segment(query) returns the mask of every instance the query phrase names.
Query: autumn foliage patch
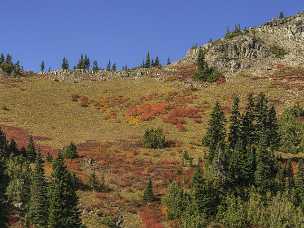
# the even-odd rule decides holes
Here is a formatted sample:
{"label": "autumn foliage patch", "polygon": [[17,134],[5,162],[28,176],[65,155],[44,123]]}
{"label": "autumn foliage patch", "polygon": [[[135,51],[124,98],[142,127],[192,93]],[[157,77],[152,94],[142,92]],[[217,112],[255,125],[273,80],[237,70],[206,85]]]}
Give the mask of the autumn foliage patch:
{"label": "autumn foliage patch", "polygon": [[134,107],[129,108],[128,112],[127,113],[128,116],[138,117],[139,119],[143,121],[147,121],[151,120],[160,115],[166,113],[166,112],[168,108],[168,104],[164,102],[160,102],[162,103],[150,104],[148,104],[138,105]]}

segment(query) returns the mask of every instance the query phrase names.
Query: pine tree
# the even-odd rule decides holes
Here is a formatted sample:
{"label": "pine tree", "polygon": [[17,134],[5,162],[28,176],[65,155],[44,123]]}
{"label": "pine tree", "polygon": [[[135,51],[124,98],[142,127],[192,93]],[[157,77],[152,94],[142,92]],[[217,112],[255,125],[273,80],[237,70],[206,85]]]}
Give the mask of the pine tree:
{"label": "pine tree", "polygon": [[245,110],[245,114],[242,116],[240,130],[241,137],[240,135],[241,144],[242,148],[246,150],[250,151],[253,149],[253,145],[255,144],[256,135],[255,134],[255,127],[254,123],[255,119],[255,105],[254,98],[252,94],[251,93],[248,97],[247,105]]}
{"label": "pine tree", "polygon": [[161,67],[160,61],[158,56],[156,56],[154,64],[155,67]]}
{"label": "pine tree", "polygon": [[146,56],[145,67],[146,68],[150,68],[151,66],[151,59],[149,51]]}
{"label": "pine tree", "polygon": [[106,68],[107,71],[111,71],[112,65],[110,59],[109,61]]}
{"label": "pine tree", "polygon": [[235,149],[235,148],[240,141],[240,119],[239,102],[240,102],[239,97],[235,96],[233,99],[232,112],[230,119],[230,127],[228,136],[228,140],[229,146],[231,149]]}
{"label": "pine tree", "polygon": [[117,67],[115,63],[112,65],[112,69],[110,69],[114,72],[116,72],[117,68]]}
{"label": "pine tree", "polygon": [[267,139],[267,143],[269,147],[271,147],[274,151],[274,149],[278,149],[280,145],[280,139],[279,126],[276,114],[276,110],[275,109],[272,105],[268,112],[266,124]]}
{"label": "pine tree", "polygon": [[26,155],[27,159],[31,162],[35,161],[36,155],[36,151],[34,143],[32,136],[29,139],[29,140],[26,151]]}
{"label": "pine tree", "polygon": [[169,57],[167,60],[167,65],[171,65],[171,61]]}
{"label": "pine tree", "polygon": [[[256,118],[256,127],[255,125],[256,131],[256,144],[266,143],[267,144],[263,144],[267,147],[269,146],[268,141],[267,133],[267,129],[268,109],[268,101],[265,95],[263,94],[259,94],[259,95],[257,98],[255,114]],[[266,138],[266,142],[262,142],[265,140]]]}
{"label": "pine tree", "polygon": [[8,146],[8,153],[11,155],[15,156],[19,154],[19,151],[17,147],[17,144],[14,139],[11,139],[11,140]]}
{"label": "pine tree", "polygon": [[69,159],[73,159],[78,157],[77,148],[77,147],[74,143],[70,142],[72,143],[66,148],[65,147],[64,153],[64,157]]}
{"label": "pine tree", "polygon": [[274,178],[276,177],[277,169],[275,160],[274,156],[270,150],[268,150],[263,144],[258,147],[256,164],[255,179],[255,184],[259,192],[264,194],[266,193],[274,190],[275,182]]}
{"label": "pine tree", "polygon": [[208,81],[212,81],[214,80],[212,76],[213,74],[214,76],[214,72],[213,68],[210,68],[207,63],[205,59],[205,55],[204,50],[200,48],[198,52],[197,63],[197,70],[194,75],[193,77],[195,80],[204,81],[204,82]]}
{"label": "pine tree", "polygon": [[1,53],[0,58],[0,66],[3,62],[4,64],[5,58],[5,57],[3,53]]}
{"label": "pine tree", "polygon": [[53,167],[52,180],[50,184],[49,191],[49,206],[48,227],[53,228],[75,228],[82,227],[81,222],[80,216],[80,212],[78,206],[78,198],[76,194],[75,187],[73,183],[71,174],[67,171],[62,155],[59,155],[58,159],[53,162]]}
{"label": "pine tree", "polygon": [[43,60],[40,65],[40,71],[43,72],[45,71],[45,62]]}
{"label": "pine tree", "polygon": [[69,70],[69,63],[67,58],[65,56],[62,61],[62,67],[61,65],[62,70]]}
{"label": "pine tree", "polygon": [[215,198],[216,194],[208,183],[204,181],[204,180],[199,167],[197,167],[193,176],[192,181],[192,188],[193,200],[200,214],[206,214],[210,215],[214,213],[216,208]]}
{"label": "pine tree", "polygon": [[8,144],[5,132],[0,128],[0,153],[2,156],[6,156],[7,154],[7,150]]}
{"label": "pine tree", "polygon": [[303,210],[304,208],[304,160],[302,159],[300,159],[298,163],[298,169],[297,173],[295,177],[295,186],[296,204],[299,205]]}
{"label": "pine tree", "polygon": [[38,151],[35,161],[35,166],[32,177],[31,184],[30,192],[29,209],[28,216],[31,224],[35,226],[36,227],[40,227],[42,228],[47,226],[48,209],[47,190],[47,185],[46,180],[44,174],[43,165],[43,161],[39,152]]}
{"label": "pine tree", "polygon": [[93,66],[92,69],[94,73],[98,72],[99,70],[98,62],[96,60],[93,62]]}
{"label": "pine tree", "polygon": [[215,155],[215,153],[218,148],[218,147],[223,148],[225,145],[226,130],[225,129],[225,122],[226,122],[223,110],[221,108],[220,104],[217,102],[211,114],[210,120],[209,121],[207,133],[203,139],[203,144],[209,148],[209,152],[208,157],[209,161],[212,161]]}
{"label": "pine tree", "polygon": [[154,198],[153,187],[152,180],[153,179],[149,178],[147,185],[144,192],[143,198],[145,202],[153,202]]}
{"label": "pine tree", "polygon": [[89,70],[90,68],[90,60],[88,56],[86,55],[85,54],[84,61],[84,68],[85,70]]}

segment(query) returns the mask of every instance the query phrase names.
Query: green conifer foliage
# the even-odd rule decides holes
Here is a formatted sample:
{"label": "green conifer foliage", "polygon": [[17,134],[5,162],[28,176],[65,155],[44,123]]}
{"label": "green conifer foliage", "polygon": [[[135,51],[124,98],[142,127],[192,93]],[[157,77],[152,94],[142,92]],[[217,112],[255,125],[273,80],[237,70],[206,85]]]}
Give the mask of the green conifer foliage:
{"label": "green conifer foliage", "polygon": [[47,183],[44,175],[43,162],[43,161],[39,152],[38,152],[36,157],[34,170],[33,173],[31,181],[30,193],[29,208],[28,216],[31,224],[39,228],[47,227],[48,208],[47,191]]}
{"label": "green conifer foliage", "polygon": [[34,138],[30,137],[29,140],[26,151],[26,155],[27,159],[31,162],[35,161],[36,155],[36,151],[33,139]]}
{"label": "green conifer foliage", "polygon": [[228,140],[229,146],[231,149],[235,149],[238,143],[240,143],[240,119],[239,102],[240,102],[239,97],[235,96],[233,100],[232,111],[231,117],[230,120],[230,127],[228,136]]}
{"label": "green conifer foliage", "polygon": [[75,187],[73,183],[71,174],[67,171],[62,155],[60,155],[57,160],[53,161],[53,167],[52,180],[50,184],[49,191],[49,206],[48,227],[53,228],[61,227],[64,228],[75,228],[82,227],[80,216],[80,212],[78,206],[78,196],[77,198]]}
{"label": "green conifer foliage", "polygon": [[209,148],[209,152],[208,157],[209,161],[212,161],[215,156],[216,151],[218,147],[223,148],[225,145],[225,139],[226,135],[225,124],[226,120],[224,114],[224,113],[219,103],[216,103],[216,104],[212,111],[210,120],[209,121],[207,133],[203,139],[203,144]]}
{"label": "green conifer foliage", "polygon": [[143,198],[145,202],[153,202],[155,198],[154,196],[153,189],[152,179],[150,178],[149,178],[146,188],[145,187]]}

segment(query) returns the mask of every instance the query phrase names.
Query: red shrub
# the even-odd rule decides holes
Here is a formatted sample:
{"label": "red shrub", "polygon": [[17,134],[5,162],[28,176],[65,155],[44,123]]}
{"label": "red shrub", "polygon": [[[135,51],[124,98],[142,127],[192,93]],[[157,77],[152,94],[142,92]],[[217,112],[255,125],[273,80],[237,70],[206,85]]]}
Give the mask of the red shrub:
{"label": "red shrub", "polygon": [[166,103],[162,102],[163,103],[149,104],[145,104],[136,106],[129,109],[127,113],[128,116],[138,116],[142,121],[146,121],[154,119],[155,117],[160,115],[161,114],[165,113],[168,107],[168,106]]}
{"label": "red shrub", "polygon": [[88,107],[89,100],[88,97],[84,96],[81,96],[79,99],[80,105],[83,107]]}

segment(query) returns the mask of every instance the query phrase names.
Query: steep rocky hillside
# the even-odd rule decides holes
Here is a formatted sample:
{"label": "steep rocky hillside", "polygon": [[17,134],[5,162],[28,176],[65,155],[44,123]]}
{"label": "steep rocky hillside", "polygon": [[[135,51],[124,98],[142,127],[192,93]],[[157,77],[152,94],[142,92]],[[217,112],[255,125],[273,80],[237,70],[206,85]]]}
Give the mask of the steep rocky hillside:
{"label": "steep rocky hillside", "polygon": [[[301,13],[294,16],[281,19],[275,19],[260,26],[255,28],[250,28],[226,34],[225,38],[211,42],[202,46],[202,48],[206,50],[206,59],[209,64],[224,72],[235,72],[246,69],[259,70],[270,70],[273,65],[277,64],[292,65],[298,65],[304,62],[304,13]],[[199,48],[201,47],[196,48],[192,48],[188,51],[186,56],[176,64],[190,64],[195,63]]]}

